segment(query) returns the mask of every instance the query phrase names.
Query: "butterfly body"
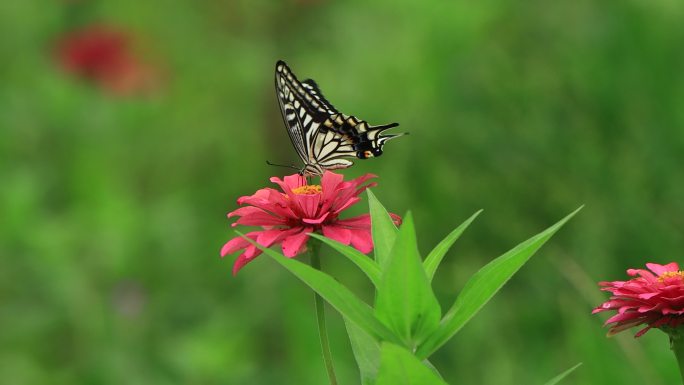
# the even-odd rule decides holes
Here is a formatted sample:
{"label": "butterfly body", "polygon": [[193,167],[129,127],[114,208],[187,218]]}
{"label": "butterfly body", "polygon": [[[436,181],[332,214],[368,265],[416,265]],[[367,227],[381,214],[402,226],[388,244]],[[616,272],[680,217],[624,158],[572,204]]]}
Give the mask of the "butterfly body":
{"label": "butterfly body", "polygon": [[276,65],[275,78],[277,96],[288,134],[297,153],[305,164],[299,173],[306,176],[321,175],[326,170],[346,168],[354,163],[347,158],[365,159],[382,155],[384,142],[404,134],[383,134],[386,130],[399,125],[395,123],[375,127],[354,116],[341,113],[324,98],[317,84],[311,78],[300,82],[283,61],[278,61]]}

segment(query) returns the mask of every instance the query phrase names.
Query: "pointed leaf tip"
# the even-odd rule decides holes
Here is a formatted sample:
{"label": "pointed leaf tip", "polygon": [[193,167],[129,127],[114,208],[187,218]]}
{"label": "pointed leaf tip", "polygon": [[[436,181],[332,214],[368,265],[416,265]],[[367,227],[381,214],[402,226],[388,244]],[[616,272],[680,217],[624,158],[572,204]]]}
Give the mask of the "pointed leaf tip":
{"label": "pointed leaf tip", "polygon": [[460,237],[465,230],[483,210],[480,209],[450,233],[441,241],[434,248],[426,258],[423,264],[429,280],[432,280],[437,269],[444,257],[451,247]]}
{"label": "pointed leaf tip", "polygon": [[538,250],[561,227],[581,209],[580,207],[556,223],[540,233],[519,244],[512,249],[487,264],[472,276],[461,291],[450,309],[443,318],[438,329],[417,349],[416,354],[419,358],[427,358],[452,337],[465,325]]}
{"label": "pointed leaf tip", "polygon": [[574,366],[564,372],[553,378],[543,385],[555,385],[559,383],[562,380],[574,371],[580,366],[583,364],[580,362]]}
{"label": "pointed leaf tip", "polygon": [[374,245],[375,255],[375,259],[382,269],[386,263],[390,252],[395,240],[396,236],[398,230],[388,212],[375,196],[370,189],[366,190],[368,196],[371,221],[372,236]]}
{"label": "pointed leaf tip", "polygon": [[400,229],[382,275],[377,291],[375,311],[376,316],[396,334],[401,337],[407,347],[414,346],[437,328],[441,314],[441,309],[425,273],[418,250],[414,225],[412,214],[408,212]]}

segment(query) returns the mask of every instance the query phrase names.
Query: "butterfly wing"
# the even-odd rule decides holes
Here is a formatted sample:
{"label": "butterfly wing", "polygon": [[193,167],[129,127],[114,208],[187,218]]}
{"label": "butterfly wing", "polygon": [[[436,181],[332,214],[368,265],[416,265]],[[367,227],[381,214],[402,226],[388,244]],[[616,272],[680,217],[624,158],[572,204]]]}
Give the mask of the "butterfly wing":
{"label": "butterfly wing", "polygon": [[288,75],[290,72],[284,62],[278,62],[276,66],[275,86],[282,117],[287,129],[288,134],[293,145],[299,157],[307,164],[309,148],[306,138],[306,133],[302,122],[297,113],[297,108],[295,107],[296,101]]}
{"label": "butterfly wing", "polygon": [[385,142],[392,139],[406,134],[407,133],[395,134],[385,134],[384,132],[389,129],[399,125],[396,123],[375,126],[369,125],[366,121],[361,120],[356,117],[339,113],[331,117],[332,121],[333,130],[348,138],[352,142],[356,157],[360,159],[375,157],[382,155]]}
{"label": "butterfly wing", "polygon": [[353,142],[351,138],[329,129],[321,129],[316,134],[314,138],[311,154],[316,163],[323,169],[339,169],[351,166],[354,162],[343,158],[354,157],[356,152],[353,146]]}
{"label": "butterfly wing", "polygon": [[346,168],[353,164],[351,161],[341,158],[355,155],[350,142],[344,140],[343,136],[328,127],[321,125],[328,120],[331,113],[336,113],[335,108],[325,99],[315,83],[311,80],[300,82],[284,62],[280,61],[276,65],[276,88],[283,118],[290,138],[299,156],[305,164],[305,168],[315,166],[310,169],[316,169],[316,173],[321,173],[325,169],[333,169]]}
{"label": "butterfly wing", "polygon": [[291,140],[299,156],[305,164],[304,173],[311,174],[321,174],[326,169],[337,169],[349,167],[354,163],[346,158],[355,157],[362,159],[381,155],[385,141],[401,135],[383,135],[384,131],[399,124],[394,123],[389,125],[373,126],[358,118],[340,113],[323,95],[316,83],[310,79],[300,82],[283,61],[278,61],[276,65],[276,88],[282,114]]}
{"label": "butterfly wing", "polygon": [[301,83],[303,87],[320,105],[323,110],[329,115],[333,115],[338,113],[334,106],[323,96],[321,91],[316,82],[311,79],[307,79]]}

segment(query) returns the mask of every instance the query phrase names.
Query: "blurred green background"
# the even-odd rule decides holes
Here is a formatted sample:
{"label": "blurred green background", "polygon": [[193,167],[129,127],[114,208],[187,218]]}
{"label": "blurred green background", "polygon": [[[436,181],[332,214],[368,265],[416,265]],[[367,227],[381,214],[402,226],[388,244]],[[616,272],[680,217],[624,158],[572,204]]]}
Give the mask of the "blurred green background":
{"label": "blurred green background", "polygon": [[[297,161],[278,111],[273,86],[274,61],[284,58],[301,78],[313,77],[338,109],[377,124],[397,121],[410,135],[387,144],[383,157],[359,162],[344,173],[348,178],[370,172],[381,176],[374,192],[392,212],[414,211],[423,253],[478,208],[486,210],[457,243],[436,275],[435,286],[445,310],[470,275],[490,260],[585,203],[585,209],[560,231],[458,335],[432,358],[451,384],[540,384],[578,362],[585,363],[564,384],[666,384],[678,382],[678,373],[664,334],[656,330],[635,341],[631,331],[612,339],[605,338],[604,315],[592,316],[590,310],[608,296],[597,289],[595,281],[626,279],[625,268],[680,260],[684,242],[684,181],[681,176],[684,159],[684,3],[672,0],[540,1],[350,1],[302,0],[178,1],[162,2],[76,0],[48,2],[31,0],[0,3],[0,384],[323,384],[326,380],[315,329],[311,291],[268,258],[259,258],[233,277],[230,273],[234,256],[221,260],[217,252],[234,235],[224,214],[236,208],[235,199],[268,185],[269,176],[289,173],[264,163]],[[137,58],[155,71],[155,87],[143,93],[117,93],[63,70],[53,57],[54,44],[62,35],[94,23],[113,25],[135,37]],[[358,384],[358,376],[341,319],[331,311],[332,346],[341,384]],[[330,251],[323,266],[368,299],[370,286],[354,267]]]}

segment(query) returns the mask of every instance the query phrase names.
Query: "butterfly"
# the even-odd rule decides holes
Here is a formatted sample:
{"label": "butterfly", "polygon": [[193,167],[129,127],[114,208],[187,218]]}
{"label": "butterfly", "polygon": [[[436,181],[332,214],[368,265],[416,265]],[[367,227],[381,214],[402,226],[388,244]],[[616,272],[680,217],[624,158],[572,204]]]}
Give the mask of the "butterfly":
{"label": "butterfly", "polygon": [[322,175],[325,170],[343,169],[354,164],[348,158],[364,159],[381,156],[385,142],[405,134],[384,134],[386,130],[398,126],[398,123],[374,126],[354,116],[341,113],[330,103],[325,98],[315,82],[309,79],[300,82],[284,61],[277,61],[275,71],[275,87],[284,123],[294,148],[304,164],[299,173],[304,176]]}

